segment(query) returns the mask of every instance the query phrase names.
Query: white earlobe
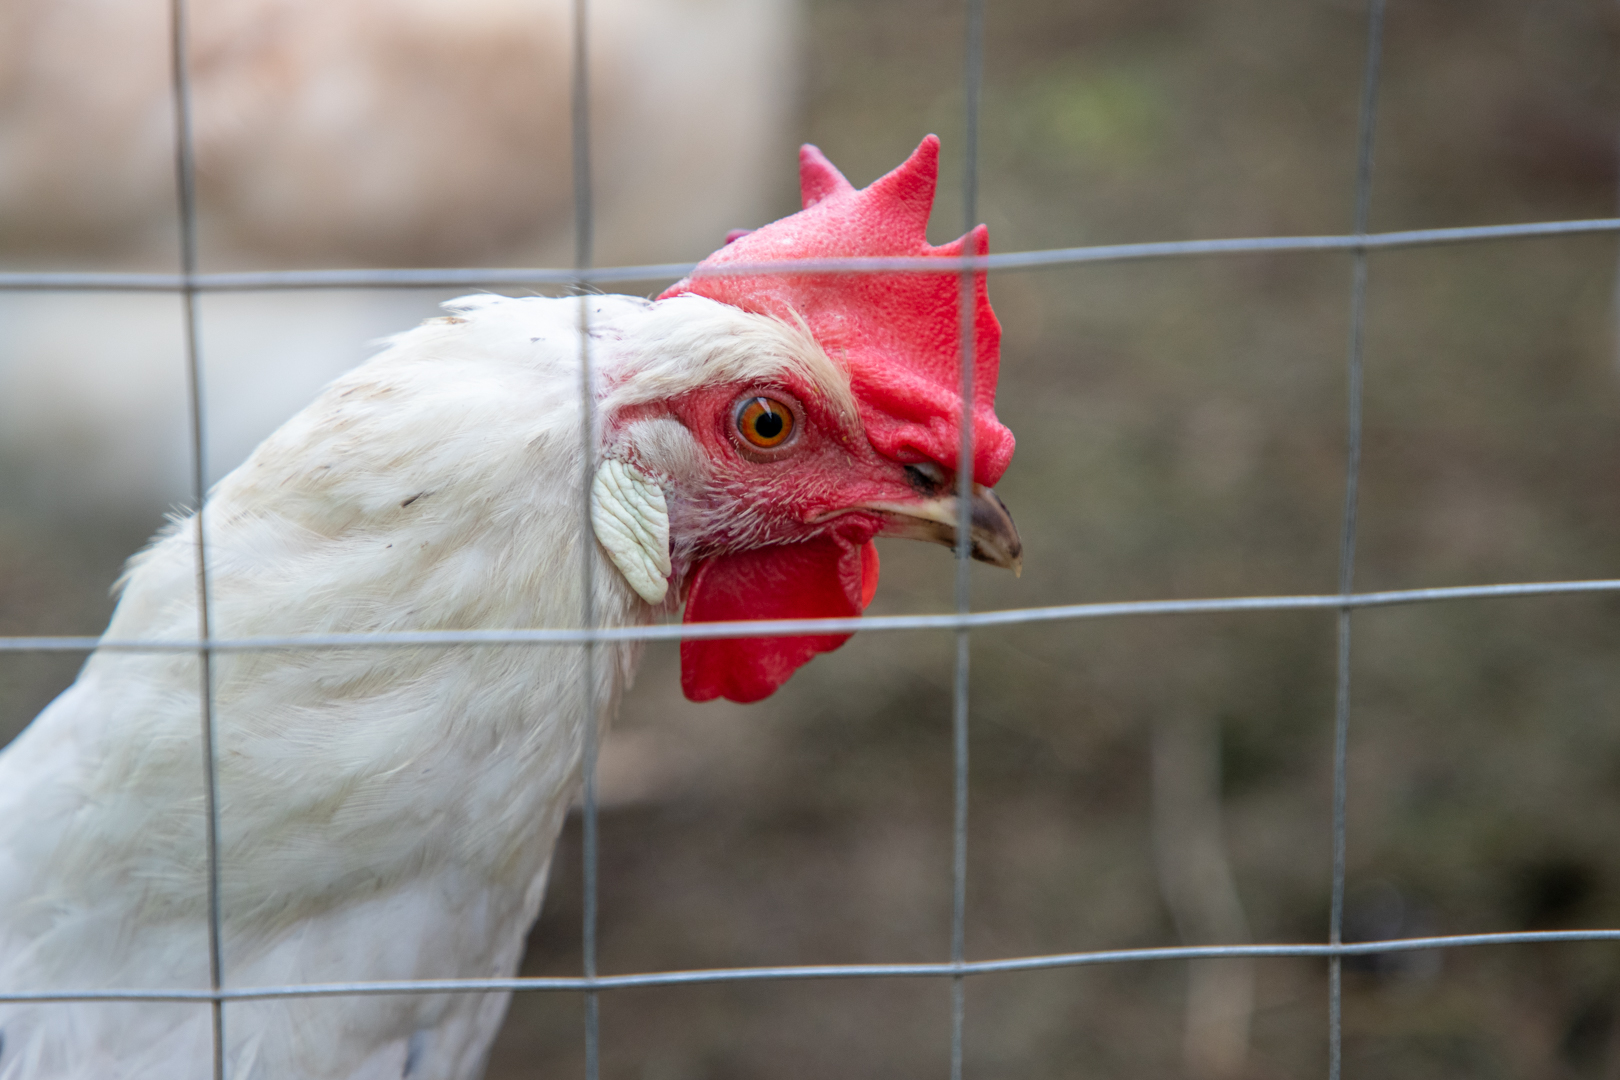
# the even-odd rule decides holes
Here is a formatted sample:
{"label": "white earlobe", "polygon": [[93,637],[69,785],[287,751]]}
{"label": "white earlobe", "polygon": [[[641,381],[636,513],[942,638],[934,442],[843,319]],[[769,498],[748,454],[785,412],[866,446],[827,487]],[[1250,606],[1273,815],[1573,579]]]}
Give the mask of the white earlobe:
{"label": "white earlobe", "polygon": [[649,604],[660,604],[666,596],[671,568],[669,553],[669,521],[666,501],[661,487],[640,471],[620,460],[609,458],[599,466],[593,481],[592,522],[597,538],[632,588]]}

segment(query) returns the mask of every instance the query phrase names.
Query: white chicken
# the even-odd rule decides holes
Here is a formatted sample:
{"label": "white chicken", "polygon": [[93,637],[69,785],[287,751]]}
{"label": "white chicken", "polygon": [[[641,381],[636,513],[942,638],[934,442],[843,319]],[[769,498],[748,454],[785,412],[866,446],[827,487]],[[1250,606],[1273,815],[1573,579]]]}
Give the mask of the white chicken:
{"label": "white chicken", "polygon": [[[685,601],[685,620],[858,615],[877,583],[876,534],[954,541],[958,429],[966,410],[975,428],[973,549],[985,561],[1016,568],[1021,543],[991,485],[1007,466],[1014,442],[993,413],[999,330],[977,275],[974,402],[965,410],[957,389],[961,326],[958,272],[714,276],[729,264],[824,256],[952,255],[985,248],[983,228],[942,249],[925,243],[939,145],[931,135],[903,166],[858,192],[810,146],[800,157],[805,210],[732,242],[662,297],[465,298],[332,385],[218,485],[204,507],[211,623],[215,636],[579,626],[585,541],[595,561],[594,617],[603,625],[639,625]],[[224,985],[510,976],[541,902],[552,845],[579,782],[586,713],[584,650],[574,646],[459,646],[224,652],[213,661]],[[209,986],[207,855],[198,658],[192,653],[95,652],[79,677],[0,757],[0,992]],[[230,1078],[475,1078],[505,1009],[504,993],[250,1000],[226,1005],[224,1054]],[[0,1079],[186,1080],[211,1074],[213,1027],[208,1003],[16,1003],[0,1006]],[[191,640],[198,633],[195,521],[177,521],[129,565],[109,638]],[[689,697],[759,700],[845,635],[684,642],[682,684]],[[599,435],[592,453],[595,541],[582,536],[581,306],[586,309]],[[610,717],[638,659],[633,644],[598,649],[594,693],[599,725]]]}

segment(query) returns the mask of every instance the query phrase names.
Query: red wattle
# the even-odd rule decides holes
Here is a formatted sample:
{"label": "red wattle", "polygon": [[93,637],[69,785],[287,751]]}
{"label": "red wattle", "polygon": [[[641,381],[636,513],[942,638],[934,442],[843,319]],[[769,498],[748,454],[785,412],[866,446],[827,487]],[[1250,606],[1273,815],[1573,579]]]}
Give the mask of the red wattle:
{"label": "red wattle", "polygon": [[870,604],[875,594],[879,580],[880,566],[879,555],[874,543],[868,540],[861,549],[861,592],[860,605],[863,612]]}
{"label": "red wattle", "polygon": [[[683,621],[687,623],[741,620],[852,617],[860,614],[876,589],[879,568],[876,550],[863,529],[853,535],[830,534],[806,541],[712,557],[697,566],[690,587]],[[746,704],[766,698],[815,655],[839,648],[851,634],[826,635],[687,640],[681,644],[682,688],[689,700],[704,701],[719,697]]]}

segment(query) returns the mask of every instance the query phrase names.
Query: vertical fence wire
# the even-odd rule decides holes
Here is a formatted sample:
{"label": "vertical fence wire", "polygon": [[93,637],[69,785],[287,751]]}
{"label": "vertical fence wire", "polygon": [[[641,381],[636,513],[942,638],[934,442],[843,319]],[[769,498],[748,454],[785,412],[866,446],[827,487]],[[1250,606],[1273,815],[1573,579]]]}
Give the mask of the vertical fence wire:
{"label": "vertical fence wire", "polygon": [[[198,270],[197,219],[191,85],[189,71],[187,0],[169,0],[171,81],[175,130],[174,149],[182,307],[188,394],[196,577],[201,741],[204,777],[208,964],[210,989],[217,995],[223,984],[221,893],[218,842],[218,789],[208,563],[204,512],[207,478],[205,389],[200,357],[196,278]],[[224,1001],[216,995],[210,1003],[213,1080],[224,1080],[226,1069]]]}
{"label": "vertical fence wire", "polygon": [[[595,408],[590,347],[590,292],[584,274],[593,264],[594,219],[590,150],[590,113],[588,47],[589,0],[574,0],[572,11],[571,151],[574,196],[575,268],[581,275],[577,285],[581,422],[580,541],[583,628],[588,631],[596,627],[594,596],[595,552],[592,511],[595,446]],[[597,935],[599,856],[597,769],[599,742],[596,666],[599,658],[595,641],[583,642],[582,825],[582,973],[588,982],[598,976]],[[599,994],[592,988],[584,993],[585,1080],[596,1080],[600,1072]]]}
{"label": "vertical fence wire", "polygon": [[[962,406],[960,416],[957,476],[957,523],[955,604],[958,615],[967,615],[971,607],[972,503],[974,491],[974,375],[976,344],[976,273],[966,269],[960,276],[961,363],[960,382]],[[959,966],[965,961],[969,724],[969,683],[971,632],[966,626],[956,631],[953,682],[953,827],[951,963]],[[964,99],[963,228],[969,233],[976,225],[978,176],[978,125],[983,62],[983,0],[967,0],[963,78]],[[964,976],[959,971],[951,980],[950,1080],[962,1080],[964,1064],[965,992]],[[983,253],[964,246],[965,255],[976,256]]]}
{"label": "vertical fence wire", "polygon": [[[1362,441],[1362,404],[1368,252],[1363,247],[1353,253],[1352,289],[1347,369],[1346,473],[1339,559],[1339,594],[1348,598],[1353,588]],[[1347,758],[1351,672],[1351,606],[1342,606],[1338,611],[1334,733],[1332,826],[1332,875],[1329,939],[1331,946],[1342,945],[1346,867]],[[1365,67],[1359,114],[1354,204],[1354,235],[1364,238],[1368,230],[1377,99],[1380,76],[1385,0],[1369,0]],[[1329,1080],[1340,1080],[1342,1065],[1342,955],[1329,958]]]}

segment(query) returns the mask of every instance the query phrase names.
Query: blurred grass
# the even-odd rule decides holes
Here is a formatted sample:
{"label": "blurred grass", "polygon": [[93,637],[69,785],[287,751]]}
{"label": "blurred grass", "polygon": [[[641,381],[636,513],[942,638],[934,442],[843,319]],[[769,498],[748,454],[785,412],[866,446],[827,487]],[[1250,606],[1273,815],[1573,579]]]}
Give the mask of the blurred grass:
{"label": "blurred grass", "polygon": [[[977,572],[977,605],[1333,590],[1342,492],[1349,261],[1318,255],[1096,266],[997,276],[991,289],[1006,330],[998,411],[1020,440],[1002,489],[1028,544],[1024,578]],[[1177,943],[1153,870],[1149,760],[1153,723],[1174,716],[1219,726],[1227,851],[1257,940],[1323,940],[1328,922],[1333,617],[1290,613],[1014,627],[975,637],[968,950],[971,957]],[[950,937],[950,641],[946,635],[869,635],[814,663],[761,706],[692,705],[679,698],[674,649],[653,648],[620,723],[687,762],[654,798],[605,811],[602,823],[602,968],[608,972],[743,964],[944,959]],[[1087,243],[1347,231],[1365,15],[1361,5],[1020,0],[989,5],[980,210],[997,251]],[[1620,925],[1619,600],[1575,597],[1368,612],[1355,617],[1347,931],[1353,936]],[[1370,262],[1364,478],[1357,582],[1366,588],[1615,576],[1620,520],[1613,237],[1379,253]],[[1377,230],[1613,215],[1616,207],[1620,10],[1609,1],[1408,0],[1390,7],[1371,222]],[[1612,946],[1563,945],[1350,964],[1345,988],[1346,1075],[1584,1077],[1620,1071],[1620,956]],[[945,1071],[949,1010],[944,984],[884,982],[643,990],[602,999],[607,1077],[931,1077]],[[815,0],[809,10],[802,138],[816,142],[860,185],[892,166],[930,129],[946,139],[934,241],[961,233],[961,6],[941,0]],[[1186,968],[1166,963],[976,979],[968,984],[967,1068],[971,1076],[1178,1076]],[[93,632],[118,562],[153,523],[51,522],[19,503],[0,529],[0,615],[6,632]],[[1327,988],[1322,964],[1262,962],[1246,1076],[1268,1079],[1324,1068]],[[518,997],[489,1075],[579,1075],[581,1008],[574,996]],[[570,827],[524,971],[578,971],[578,836]],[[887,542],[877,611],[945,610],[951,602],[948,554]],[[0,667],[0,730],[13,731],[71,677],[77,660],[6,657]],[[779,211],[796,207],[794,176],[783,163]]]}

